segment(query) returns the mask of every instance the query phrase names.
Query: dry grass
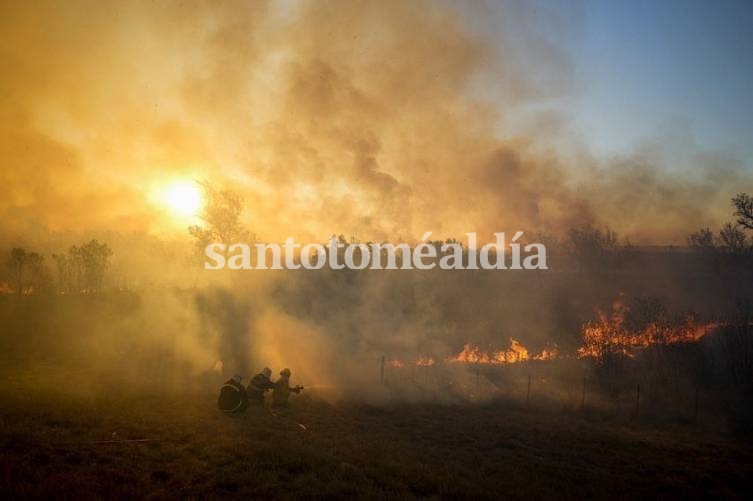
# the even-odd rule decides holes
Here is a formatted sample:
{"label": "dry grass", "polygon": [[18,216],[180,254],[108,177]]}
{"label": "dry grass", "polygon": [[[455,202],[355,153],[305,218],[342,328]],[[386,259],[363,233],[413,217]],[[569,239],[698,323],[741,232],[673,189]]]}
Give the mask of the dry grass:
{"label": "dry grass", "polygon": [[[753,454],[748,444],[686,428],[658,429],[636,424],[603,421],[574,414],[516,409],[499,404],[482,406],[399,405],[380,407],[353,404],[331,405],[305,397],[298,398],[292,408],[275,416],[262,409],[252,409],[245,416],[229,417],[214,411],[214,394],[150,396],[119,395],[114,389],[105,397],[75,397],[36,391],[2,393],[0,444],[0,494],[14,498],[46,497],[59,499],[104,498],[391,498],[437,497],[478,499],[489,498],[612,498],[709,496],[743,498],[753,471]],[[157,439],[151,442],[94,443],[98,441],[137,439]]]}

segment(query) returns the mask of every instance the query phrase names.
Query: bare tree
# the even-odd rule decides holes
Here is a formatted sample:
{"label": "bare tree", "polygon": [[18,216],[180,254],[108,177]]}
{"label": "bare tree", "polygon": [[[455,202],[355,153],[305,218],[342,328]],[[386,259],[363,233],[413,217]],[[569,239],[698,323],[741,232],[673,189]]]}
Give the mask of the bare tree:
{"label": "bare tree", "polygon": [[705,263],[713,269],[717,269],[720,259],[720,251],[717,243],[717,238],[714,233],[710,228],[703,228],[698,231],[689,235],[687,239],[689,245]]}
{"label": "bare tree", "polygon": [[579,228],[573,228],[569,231],[568,236],[569,244],[571,252],[581,270],[587,268],[602,268],[609,263],[610,259],[616,254],[617,248],[617,234],[608,228],[602,230],[593,226],[587,225]]}
{"label": "bare tree", "polygon": [[732,198],[732,204],[735,210],[733,215],[737,218],[736,223],[744,228],[748,230],[753,230],[753,198],[745,193],[741,193]]}
{"label": "bare tree", "polygon": [[706,250],[715,248],[715,239],[713,231],[709,228],[703,228],[698,231],[688,236],[688,245],[699,250]]}
{"label": "bare tree", "polygon": [[726,254],[737,256],[745,254],[749,249],[746,236],[740,228],[730,223],[726,223],[719,232],[719,242],[722,249]]}
{"label": "bare tree", "polygon": [[708,228],[704,228],[688,236],[688,244],[715,265],[726,263],[735,266],[744,263],[753,253],[753,242],[746,235],[744,230],[753,228],[753,198],[742,192],[730,200],[735,210],[733,214],[736,218],[735,223],[726,223],[716,235]]}

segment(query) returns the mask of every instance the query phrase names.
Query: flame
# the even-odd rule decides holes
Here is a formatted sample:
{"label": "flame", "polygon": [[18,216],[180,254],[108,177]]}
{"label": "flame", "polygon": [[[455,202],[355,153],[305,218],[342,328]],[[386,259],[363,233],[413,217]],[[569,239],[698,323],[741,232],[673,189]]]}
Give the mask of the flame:
{"label": "flame", "polygon": [[[433,358],[421,356],[416,360],[417,361],[410,363],[417,366],[425,366],[423,367],[434,366],[436,363]],[[398,359],[394,359],[387,362],[390,367],[397,368],[402,368],[406,366],[406,363]]]}
{"label": "flame", "polygon": [[[599,358],[607,354],[620,354],[632,357],[635,351],[653,345],[667,345],[697,342],[722,324],[718,323],[699,323],[694,316],[689,315],[678,325],[654,321],[641,330],[629,330],[625,320],[630,308],[621,300],[621,296],[613,303],[611,314],[606,314],[597,310],[597,320],[586,323],[582,329],[583,343],[576,353],[578,358],[591,357]],[[472,344],[465,344],[460,352],[454,357],[449,357],[447,361],[453,363],[491,364],[509,364],[533,360],[541,361],[572,357],[572,354],[561,354],[556,345],[533,354],[516,339],[510,338],[510,348],[497,351],[487,352]],[[417,366],[432,366],[436,363],[433,358],[420,356],[415,362],[408,362]],[[404,363],[398,360],[392,360],[388,364],[393,367],[405,367]]]}
{"label": "flame", "polygon": [[419,358],[416,362],[417,367],[418,366],[431,366],[435,365],[435,362],[433,358],[429,357],[419,357]]}
{"label": "flame", "polygon": [[535,360],[549,360],[557,358],[559,355],[559,351],[556,346],[550,349],[546,349],[542,350],[542,352],[532,358]]}
{"label": "flame", "polygon": [[548,360],[558,356],[558,351],[556,347],[551,349],[546,349],[537,354],[531,355],[527,348],[514,338],[510,338],[510,346],[507,350],[502,350],[490,353],[483,352],[479,347],[468,344],[464,345],[463,350],[455,357],[448,358],[448,362],[454,362],[484,364],[502,364],[522,362],[530,360]]}
{"label": "flame", "polygon": [[625,325],[625,317],[629,309],[622,301],[618,300],[613,303],[611,316],[598,311],[598,320],[584,325],[583,330],[583,346],[577,350],[578,357],[601,357],[607,354],[620,354],[632,357],[635,350],[641,349],[653,345],[667,345],[697,342],[720,325],[715,323],[699,324],[693,315],[687,316],[681,324],[673,326],[655,322],[651,322],[644,328],[640,330],[630,330]]}

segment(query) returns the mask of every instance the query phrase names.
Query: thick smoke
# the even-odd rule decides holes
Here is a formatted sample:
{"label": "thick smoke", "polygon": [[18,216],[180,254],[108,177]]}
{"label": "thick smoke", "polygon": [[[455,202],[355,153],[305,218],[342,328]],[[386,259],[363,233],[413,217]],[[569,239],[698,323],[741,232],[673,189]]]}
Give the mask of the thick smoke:
{"label": "thick smoke", "polygon": [[[720,166],[717,158],[691,158],[691,174],[681,178],[663,173],[662,160],[641,155],[605,163],[584,156],[572,164],[551,154],[552,128],[541,121],[561,121],[553,112],[536,114],[541,134],[523,125],[517,131],[512,112],[572,90],[571,66],[561,46],[564,34],[527,31],[524,37],[498,36],[492,46],[468,21],[483,15],[483,6],[475,15],[420,2],[320,2],[274,3],[134,2],[113,6],[95,2],[3,4],[3,55],[8,68],[0,78],[2,93],[2,212],[7,234],[22,235],[33,224],[63,231],[110,228],[158,233],[171,226],[169,216],[160,215],[148,196],[150,186],[177,176],[208,179],[233,186],[249,200],[248,222],[259,235],[271,241],[290,236],[320,240],[331,232],[356,233],[363,239],[414,239],[428,229],[443,235],[522,229],[560,233],[584,221],[608,224],[633,242],[682,243],[684,235],[702,224],[715,225],[726,211],[729,194],[751,182],[729,162]],[[509,30],[535,14],[511,3],[504,25]],[[473,98],[481,83],[495,86],[495,105]],[[499,130],[511,131],[508,139],[499,139]]]}
{"label": "thick smoke", "polygon": [[[133,2],[113,4],[98,2],[2,2],[0,9],[0,157],[0,249],[24,244],[50,254],[94,235],[112,245],[115,283],[125,289],[142,290],[203,285],[195,275],[198,263],[187,261],[191,244],[172,240],[186,226],[149,197],[154,187],[174,179],[203,179],[239,192],[247,203],[244,221],[263,241],[322,241],[335,232],[363,240],[415,242],[426,230],[443,239],[475,231],[488,240],[493,232],[523,230],[562,237],[571,228],[585,224],[608,225],[632,243],[683,243],[686,235],[702,226],[716,227],[729,213],[729,196],[752,188],[750,176],[733,159],[693,151],[684,156],[683,174],[654,148],[613,159],[595,159],[566,130],[567,117],[545,110],[518,124],[522,109],[546,108],[547,98],[573,93],[573,70],[556,23],[537,31],[532,10],[511,2],[502,29],[531,26],[524,37],[503,34],[490,40],[469,21],[485,15],[484,6],[457,7],[422,1],[336,2]],[[112,311],[85,326],[118,346],[136,347],[186,362],[188,372],[209,371],[220,358],[226,374],[290,366],[299,383],[327,385],[334,383],[356,391],[375,381],[382,356],[450,356],[466,341],[498,348],[514,336],[537,350],[551,341],[573,344],[573,331],[597,303],[618,293],[610,284],[524,278],[408,273],[374,275],[343,272],[229,279],[223,287],[168,295],[160,302],[146,294],[120,332],[107,332]],[[581,154],[560,155],[555,145],[566,142]],[[494,86],[494,102],[480,98],[483,86]],[[60,325],[78,329],[78,319],[62,319]]]}

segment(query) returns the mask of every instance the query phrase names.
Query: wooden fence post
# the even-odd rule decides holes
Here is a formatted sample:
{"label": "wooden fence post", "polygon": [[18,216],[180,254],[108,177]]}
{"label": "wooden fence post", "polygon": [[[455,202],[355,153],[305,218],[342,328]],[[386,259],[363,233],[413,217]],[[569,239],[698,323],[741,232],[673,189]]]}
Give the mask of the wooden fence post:
{"label": "wooden fence post", "polygon": [[526,407],[529,407],[530,400],[531,380],[531,376],[529,373],[528,378],[527,390],[526,399]]}
{"label": "wooden fence post", "polygon": [[694,404],[693,423],[697,425],[699,406],[699,387],[700,386],[696,385],[695,392]]}
{"label": "wooden fence post", "polygon": [[581,406],[581,410],[584,410],[585,405],[586,387],[586,379],[587,378],[583,377],[582,384],[582,391]]}

